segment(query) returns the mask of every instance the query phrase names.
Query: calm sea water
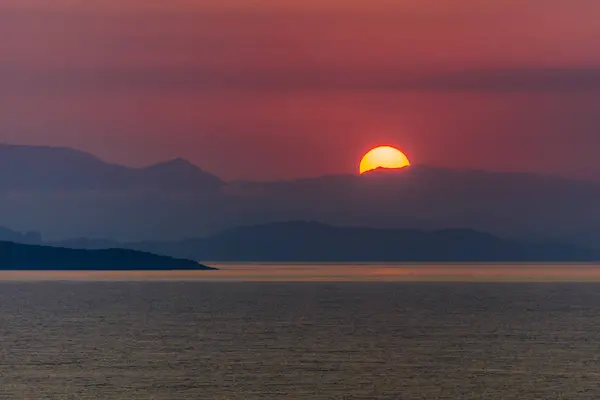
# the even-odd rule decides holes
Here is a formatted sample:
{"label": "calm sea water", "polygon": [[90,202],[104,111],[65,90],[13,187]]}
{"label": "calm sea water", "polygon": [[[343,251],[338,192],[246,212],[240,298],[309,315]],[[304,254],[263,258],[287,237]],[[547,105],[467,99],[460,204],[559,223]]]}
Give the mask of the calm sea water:
{"label": "calm sea water", "polygon": [[[442,281],[463,272],[457,271],[440,275],[439,282],[357,282],[311,281],[311,276],[276,282],[204,282],[192,277],[175,275],[178,281],[161,281],[156,275],[128,277],[121,275],[50,275],[0,275],[0,399],[457,399],[600,399],[600,283],[462,283]],[[541,276],[551,275],[556,281],[558,272],[539,270]],[[595,268],[585,267],[589,276],[596,276]],[[504,280],[496,274],[487,280]],[[586,280],[581,271],[576,280]]]}

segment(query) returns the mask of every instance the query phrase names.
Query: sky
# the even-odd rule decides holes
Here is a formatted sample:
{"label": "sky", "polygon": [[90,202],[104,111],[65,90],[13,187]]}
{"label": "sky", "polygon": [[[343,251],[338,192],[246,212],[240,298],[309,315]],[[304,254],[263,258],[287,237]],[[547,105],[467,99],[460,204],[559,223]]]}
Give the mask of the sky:
{"label": "sky", "polygon": [[600,180],[600,162],[596,161],[600,142],[600,32],[598,0],[211,0],[52,0],[5,0],[0,3],[0,142],[69,146],[93,153],[110,162],[140,166],[180,156],[226,179],[279,179],[357,172],[360,156],[375,145],[395,145],[407,153],[412,163],[504,171],[531,171]]}

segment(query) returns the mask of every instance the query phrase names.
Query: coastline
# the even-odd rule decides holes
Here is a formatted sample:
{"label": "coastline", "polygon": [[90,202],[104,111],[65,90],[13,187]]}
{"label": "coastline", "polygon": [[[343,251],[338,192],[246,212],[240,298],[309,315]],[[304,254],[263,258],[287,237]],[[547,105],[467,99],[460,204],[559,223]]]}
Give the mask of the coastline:
{"label": "coastline", "polygon": [[0,271],[0,282],[21,281],[87,281],[92,282],[113,281],[165,281],[217,283],[222,282],[252,282],[309,283],[313,282],[350,283],[522,283],[600,283],[600,264],[581,263],[555,264],[525,264],[520,263],[455,265],[441,264],[317,264],[282,263],[273,264],[261,263],[215,263],[210,265],[217,270],[186,270],[78,271],[74,270],[66,271],[49,270],[41,271],[20,271],[10,270]]}

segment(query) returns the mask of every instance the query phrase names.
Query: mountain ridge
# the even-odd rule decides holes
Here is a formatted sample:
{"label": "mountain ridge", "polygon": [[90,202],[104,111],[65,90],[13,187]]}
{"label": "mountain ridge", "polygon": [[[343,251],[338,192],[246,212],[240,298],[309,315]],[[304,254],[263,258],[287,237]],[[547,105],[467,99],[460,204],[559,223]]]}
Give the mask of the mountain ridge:
{"label": "mountain ridge", "polygon": [[147,253],[129,249],[103,249],[99,250],[71,249],[50,246],[23,244],[0,241],[0,270],[58,270],[62,271],[71,270],[85,271],[90,270],[114,271],[149,270],[208,270],[215,269],[191,260]]}
{"label": "mountain ridge", "polygon": [[180,158],[173,159],[143,167],[129,167],[108,163],[89,153],[64,147],[9,145],[4,143],[0,148],[0,190],[19,189],[47,190],[152,189],[213,190],[224,184],[221,179]]}
{"label": "mountain ridge", "polygon": [[233,261],[256,262],[489,262],[537,262],[600,261],[600,252],[572,245],[554,242],[525,243],[500,238],[491,234],[466,228],[444,229],[431,231],[408,229],[376,229],[360,227],[345,227],[333,226],[313,221],[290,221],[229,229],[208,237],[173,241],[158,241],[119,243],[106,240],[84,240],[54,243],[54,245],[68,245],[89,248],[101,248],[105,246],[116,246],[171,256],[221,262]]}
{"label": "mountain ridge", "polygon": [[70,149],[4,145],[0,150],[0,210],[4,210],[0,224],[24,230],[34,227],[53,240],[81,237],[108,237],[123,242],[143,240],[169,240],[210,235],[230,228],[281,221],[314,220],[337,226],[355,225],[371,228],[404,228],[431,230],[460,226],[500,236],[534,240],[562,237],[600,224],[600,182],[579,180],[542,174],[449,169],[433,166],[416,165],[400,170],[375,171],[361,176],[348,174],[278,181],[240,181],[226,182],[182,159],[177,158],[142,168],[129,168],[106,163],[93,156]]}

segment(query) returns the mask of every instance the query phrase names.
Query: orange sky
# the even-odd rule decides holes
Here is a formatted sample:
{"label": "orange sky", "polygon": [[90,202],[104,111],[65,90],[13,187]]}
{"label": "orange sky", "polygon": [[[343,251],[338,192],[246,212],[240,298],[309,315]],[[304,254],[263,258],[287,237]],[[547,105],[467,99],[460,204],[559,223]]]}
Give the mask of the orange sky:
{"label": "orange sky", "polygon": [[110,161],[140,165],[180,155],[226,178],[276,178],[354,172],[361,153],[376,144],[392,144],[404,148],[414,162],[491,169],[541,171],[600,178],[595,151],[600,145],[600,54],[596,49],[600,40],[600,2],[593,0],[454,0],[383,0],[147,1],[138,0],[66,1],[11,0],[0,3],[0,130],[0,142],[66,145],[91,151]]}

